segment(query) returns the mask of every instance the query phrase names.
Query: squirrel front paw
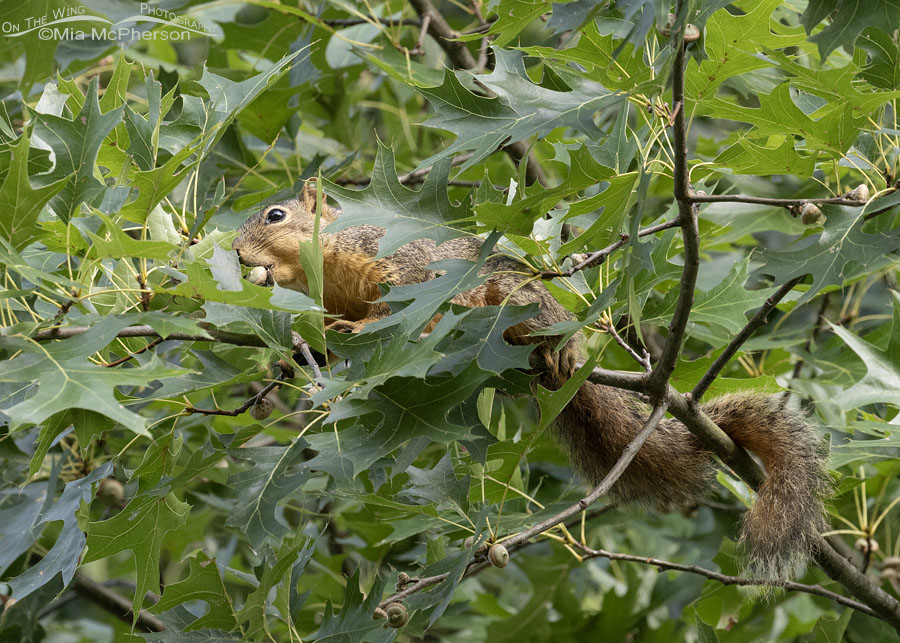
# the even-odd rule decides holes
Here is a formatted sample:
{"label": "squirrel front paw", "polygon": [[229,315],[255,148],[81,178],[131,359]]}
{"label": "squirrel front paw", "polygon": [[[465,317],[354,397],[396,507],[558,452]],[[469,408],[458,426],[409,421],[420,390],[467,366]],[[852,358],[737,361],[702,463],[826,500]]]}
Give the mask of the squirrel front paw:
{"label": "squirrel front paw", "polygon": [[364,329],[365,325],[359,322],[347,320],[338,320],[326,326],[326,330],[333,330],[342,333],[359,333]]}

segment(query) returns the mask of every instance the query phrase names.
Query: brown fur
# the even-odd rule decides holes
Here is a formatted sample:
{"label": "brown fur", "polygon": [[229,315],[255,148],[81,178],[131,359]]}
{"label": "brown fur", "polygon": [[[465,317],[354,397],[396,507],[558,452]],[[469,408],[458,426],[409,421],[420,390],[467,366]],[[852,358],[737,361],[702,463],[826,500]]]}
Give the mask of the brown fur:
{"label": "brown fur", "polygon": [[[783,580],[793,575],[814,547],[815,535],[825,527],[823,501],[828,485],[818,437],[803,417],[781,408],[775,398],[750,394],[735,394],[721,397],[701,407],[733,440],[759,456],[770,475],[758,491],[758,500],[744,516],[741,539],[748,550],[752,572],[770,580]],[[436,246],[432,240],[416,240],[383,259],[374,259],[384,229],[366,224],[319,236],[324,260],[324,304],[329,314],[342,317],[331,326],[344,331],[358,331],[366,324],[391,314],[386,304],[377,302],[380,282],[401,285],[428,281],[436,276],[427,267],[431,262],[447,258],[478,259],[481,248],[480,238],[460,238]],[[715,459],[682,423],[666,418],[652,434],[610,492],[621,501],[652,501],[672,508],[690,506],[709,493],[716,471]],[[531,337],[531,333],[571,317],[539,281],[524,281],[522,265],[507,256],[492,256],[479,273],[488,277],[484,284],[453,298],[452,302],[468,306],[540,304],[540,314],[507,330],[504,337],[512,344],[537,344],[533,359],[540,384],[554,390],[565,384],[581,358],[576,337],[557,352],[558,337]],[[576,469],[593,485],[602,479],[643,424],[650,410],[629,394],[613,388],[586,382],[556,420],[556,430]],[[298,242],[311,239],[315,208],[315,189],[309,184],[298,198],[267,208],[245,222],[233,244],[244,264],[268,266],[279,285],[306,291],[306,280],[298,260]],[[266,213],[277,206],[289,215],[283,222],[265,224]],[[323,221],[332,222],[340,213],[324,205]]]}

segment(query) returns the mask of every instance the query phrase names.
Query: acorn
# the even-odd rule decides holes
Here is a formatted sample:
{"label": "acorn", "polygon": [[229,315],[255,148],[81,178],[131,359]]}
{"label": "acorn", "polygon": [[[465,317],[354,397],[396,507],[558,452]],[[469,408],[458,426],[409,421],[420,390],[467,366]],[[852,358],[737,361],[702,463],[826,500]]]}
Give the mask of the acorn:
{"label": "acorn", "polygon": [[250,416],[255,420],[260,421],[264,420],[270,416],[273,410],[273,404],[265,399],[261,399],[252,406],[250,407],[249,412]]}
{"label": "acorn", "polygon": [[[471,550],[474,544],[475,540],[474,536],[469,536],[464,542],[463,547],[467,550]],[[473,553],[477,555],[485,552],[488,548],[487,542],[482,542]]]}
{"label": "acorn", "polygon": [[846,195],[846,199],[864,203],[868,202],[870,194],[866,184],[860,184]]}
{"label": "acorn", "polygon": [[256,285],[264,286],[268,280],[268,270],[262,266],[254,266],[247,275],[246,279]]}
{"label": "acorn", "polygon": [[97,490],[96,497],[105,505],[109,507],[116,507],[120,506],[124,498],[124,488],[123,484],[114,478],[105,478],[100,483]]}
{"label": "acorn", "polygon": [[860,536],[855,542],[855,548],[864,553],[873,553],[879,551],[880,548],[877,541],[873,539],[868,539]]}
{"label": "acorn", "polygon": [[396,584],[398,590],[404,589],[411,581],[410,576],[405,572],[399,572]]}
{"label": "acorn", "polygon": [[700,39],[700,30],[694,25],[690,23],[685,25],[684,42],[688,43],[695,42]]}
{"label": "acorn", "polygon": [[503,568],[507,566],[509,559],[509,554],[507,549],[503,545],[498,543],[491,546],[488,552],[488,560],[494,567]]}
{"label": "acorn", "polygon": [[805,225],[823,225],[827,219],[818,206],[808,202],[805,202],[801,205],[799,213],[802,221]]}
{"label": "acorn", "polygon": [[880,580],[883,582],[895,582],[900,580],[900,572],[893,568],[887,567],[880,572]]}
{"label": "acorn", "polygon": [[373,620],[378,620],[387,619],[387,614],[383,608],[377,607],[374,611],[372,616]]}
{"label": "acorn", "polygon": [[884,559],[883,564],[883,568],[891,568],[895,570],[900,574],[900,557],[894,556],[889,556]]}
{"label": "acorn", "polygon": [[408,613],[406,607],[400,603],[395,602],[386,606],[384,610],[388,623],[391,627],[398,628],[402,627],[408,622]]}

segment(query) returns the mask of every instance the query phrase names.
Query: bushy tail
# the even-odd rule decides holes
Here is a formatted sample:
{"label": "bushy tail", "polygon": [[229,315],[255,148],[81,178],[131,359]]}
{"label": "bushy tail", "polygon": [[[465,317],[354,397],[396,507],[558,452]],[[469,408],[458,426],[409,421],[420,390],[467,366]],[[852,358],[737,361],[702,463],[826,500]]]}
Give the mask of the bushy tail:
{"label": "bushy tail", "polygon": [[736,394],[721,397],[703,406],[703,410],[739,445],[750,450],[761,459],[767,471],[767,478],[757,491],[757,500],[745,514],[742,525],[741,540],[749,559],[748,571],[755,577],[773,581],[783,581],[795,576],[816,547],[817,536],[826,526],[823,501],[830,491],[830,482],[825,465],[825,454],[820,440],[809,423],[798,413],[781,407],[778,397],[749,394]]}

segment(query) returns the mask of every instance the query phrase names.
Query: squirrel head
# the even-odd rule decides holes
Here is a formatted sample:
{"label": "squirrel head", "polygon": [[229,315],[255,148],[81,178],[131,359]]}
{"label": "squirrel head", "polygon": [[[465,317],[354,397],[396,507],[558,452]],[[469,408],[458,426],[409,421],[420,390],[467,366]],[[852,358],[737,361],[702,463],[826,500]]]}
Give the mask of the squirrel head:
{"label": "squirrel head", "polygon": [[[238,230],[238,234],[232,243],[232,249],[237,252],[240,262],[247,266],[264,266],[280,286],[303,291],[307,291],[307,281],[299,261],[299,243],[311,240],[314,230],[316,211],[316,183],[314,179],[309,179],[297,197],[264,207],[261,211],[249,218]],[[327,205],[323,199],[320,223],[322,227],[334,221],[339,214],[338,210]]]}

